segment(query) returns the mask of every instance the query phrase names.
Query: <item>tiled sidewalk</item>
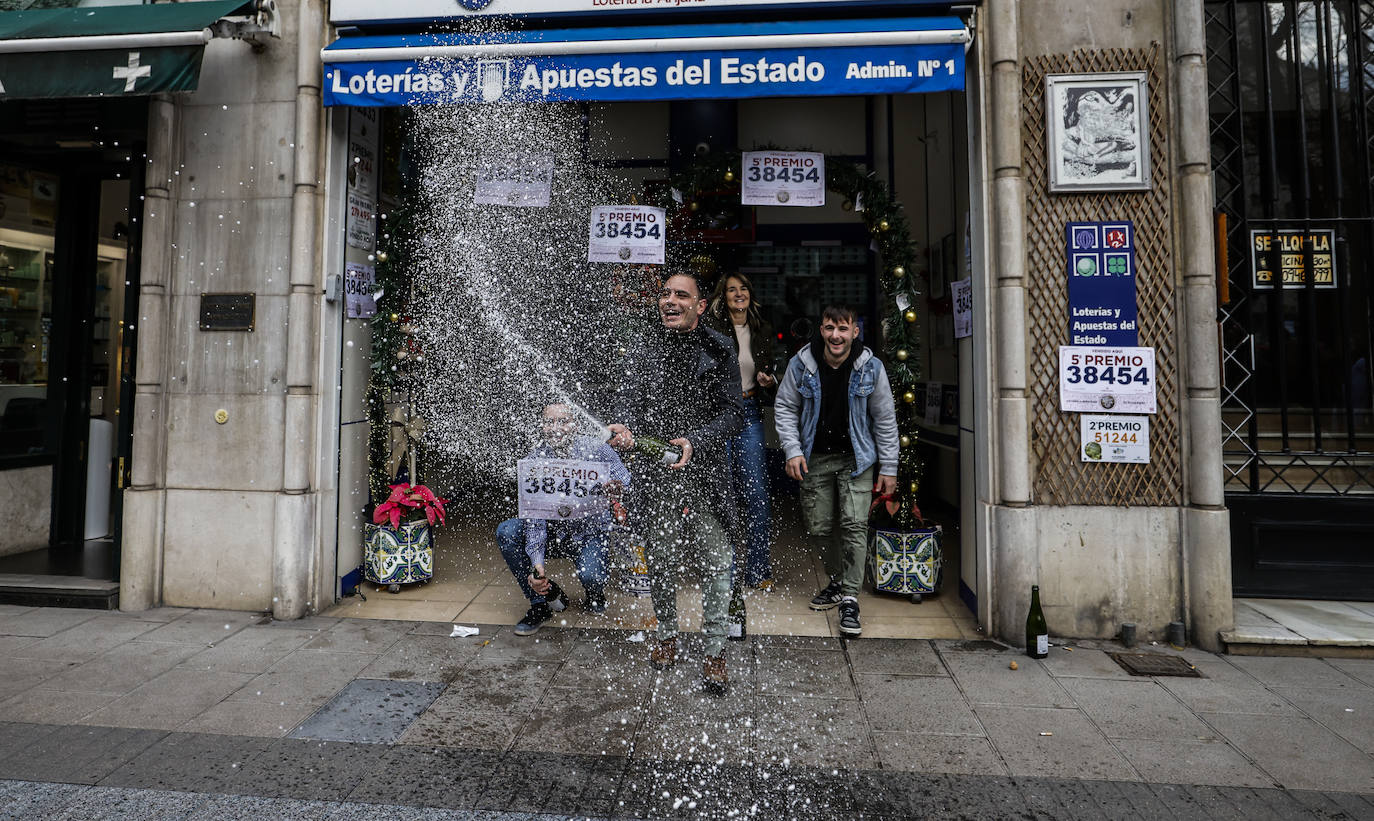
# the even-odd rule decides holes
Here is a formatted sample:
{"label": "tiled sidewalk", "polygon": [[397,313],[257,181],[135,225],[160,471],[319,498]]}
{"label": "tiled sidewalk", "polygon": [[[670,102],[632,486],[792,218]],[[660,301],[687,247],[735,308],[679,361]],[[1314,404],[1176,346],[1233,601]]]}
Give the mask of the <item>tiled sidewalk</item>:
{"label": "tiled sidewalk", "polygon": [[[720,700],[701,694],[697,656],[656,677],[628,631],[549,628],[524,640],[490,625],[474,638],[449,638],[450,623],[315,618],[286,624],[255,614],[164,609],[132,614],[1,607],[0,730],[0,778],[216,794],[236,792],[303,801],[363,801],[457,809],[637,817],[693,814],[679,800],[744,813],[766,796],[771,813],[810,818],[919,815],[922,802],[1015,802],[1030,807],[1039,794],[1060,810],[1030,810],[1030,817],[1117,817],[1084,810],[1149,798],[1166,818],[1166,793],[1238,807],[1255,800],[1279,817],[1374,817],[1374,674],[1373,660],[1229,657],[1185,651],[1206,678],[1131,678],[1099,648],[1059,647],[1042,663],[988,642],[758,636],[729,648],[733,690]],[[1297,791],[1306,790],[1346,815],[1318,814]]]}

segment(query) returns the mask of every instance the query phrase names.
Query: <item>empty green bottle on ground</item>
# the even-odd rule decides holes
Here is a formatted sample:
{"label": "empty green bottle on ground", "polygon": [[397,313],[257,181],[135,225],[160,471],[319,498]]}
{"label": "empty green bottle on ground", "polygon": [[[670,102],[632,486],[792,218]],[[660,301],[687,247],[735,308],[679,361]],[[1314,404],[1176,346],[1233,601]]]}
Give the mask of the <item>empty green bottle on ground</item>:
{"label": "empty green bottle on ground", "polygon": [[1038,659],[1046,658],[1048,654],[1048,633],[1047,624],[1041,606],[1038,585],[1032,586],[1031,603],[1026,622],[1026,652],[1028,656]]}

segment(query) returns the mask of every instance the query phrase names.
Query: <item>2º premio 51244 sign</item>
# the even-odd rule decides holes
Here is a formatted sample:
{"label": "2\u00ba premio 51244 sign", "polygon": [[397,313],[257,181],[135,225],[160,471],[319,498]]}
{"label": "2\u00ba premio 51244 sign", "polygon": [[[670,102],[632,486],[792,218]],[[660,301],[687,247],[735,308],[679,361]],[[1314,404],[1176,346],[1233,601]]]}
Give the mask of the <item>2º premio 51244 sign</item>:
{"label": "2\u00ba premio 51244 sign", "polygon": [[1149,416],[1104,415],[1085,414],[1081,416],[1080,457],[1083,462],[1146,464],[1150,462],[1149,433]]}
{"label": "2\u00ba premio 51244 sign", "polygon": [[1154,349],[1150,347],[1110,347],[1060,346],[1059,354],[1060,410],[1068,412],[1107,413],[1153,413],[1157,411]]}

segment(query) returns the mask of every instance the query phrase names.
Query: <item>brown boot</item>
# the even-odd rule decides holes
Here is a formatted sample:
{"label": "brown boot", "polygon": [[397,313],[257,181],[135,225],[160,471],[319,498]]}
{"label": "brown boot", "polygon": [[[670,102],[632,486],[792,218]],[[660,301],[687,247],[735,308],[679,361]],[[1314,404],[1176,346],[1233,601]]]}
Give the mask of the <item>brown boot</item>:
{"label": "brown boot", "polygon": [[677,649],[677,639],[675,637],[656,642],[651,648],[650,657],[651,665],[656,669],[662,670],[672,666],[676,661],[678,656]]}
{"label": "brown boot", "polygon": [[703,664],[703,686],[710,693],[714,695],[723,695],[726,691],[729,679],[723,650],[719,655],[707,657]]}

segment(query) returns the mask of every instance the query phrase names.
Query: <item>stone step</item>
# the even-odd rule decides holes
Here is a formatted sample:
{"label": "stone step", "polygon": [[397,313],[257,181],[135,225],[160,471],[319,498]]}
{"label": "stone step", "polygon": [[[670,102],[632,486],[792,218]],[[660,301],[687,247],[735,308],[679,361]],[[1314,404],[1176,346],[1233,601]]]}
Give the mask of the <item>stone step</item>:
{"label": "stone step", "polygon": [[27,606],[43,606],[106,610],[114,610],[118,608],[119,583],[112,581],[70,576],[31,574],[0,574],[0,603]]}

